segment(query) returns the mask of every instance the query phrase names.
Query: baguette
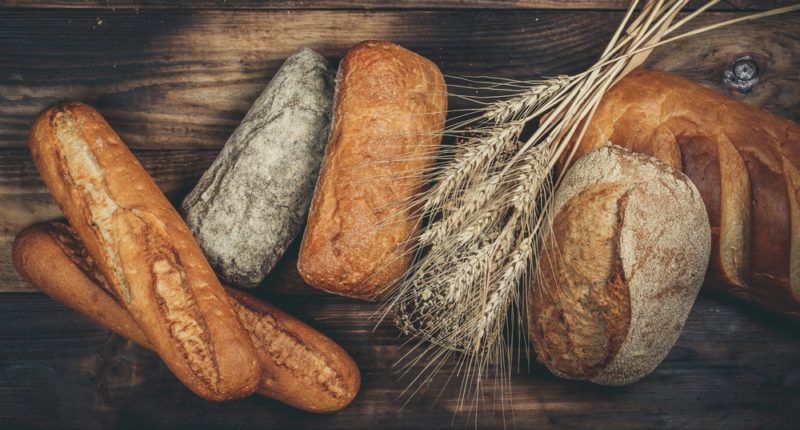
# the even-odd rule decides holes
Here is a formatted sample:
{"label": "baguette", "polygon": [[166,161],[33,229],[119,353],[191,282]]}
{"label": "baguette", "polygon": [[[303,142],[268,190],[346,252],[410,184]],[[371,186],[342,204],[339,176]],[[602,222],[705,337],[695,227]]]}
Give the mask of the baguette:
{"label": "baguette", "polygon": [[440,142],[447,109],[446,85],[439,69],[431,61],[389,42],[369,41],[354,46],[342,61],[337,75],[332,128],[311,207],[298,259],[298,271],[308,284],[332,293],[368,300],[382,299],[411,263],[410,247],[419,227],[419,215],[408,205],[421,190],[425,170],[435,161],[436,149]]}
{"label": "baguette", "polygon": [[209,400],[222,400],[243,397],[253,393],[260,378],[261,369],[256,351],[248,335],[239,322],[219,282],[186,225],[139,162],[98,112],[83,103],[65,102],[50,108],[39,115],[32,127],[29,144],[33,158],[47,186],[108,283],[114,295],[130,314],[156,351],[176,376],[195,393]]}
{"label": "baguette", "polygon": [[[360,383],[360,374],[351,357],[335,342],[307,325],[274,307],[233,288],[225,288],[232,306],[256,346],[264,371],[256,392],[302,410],[319,413],[335,412],[347,406],[356,396]],[[21,276],[44,293],[117,333],[151,350],[150,342],[119,301],[71,228],[61,223],[44,223],[29,227],[20,233],[13,244],[12,255],[14,266]]]}
{"label": "baguette", "polygon": [[707,208],[712,230],[712,253],[708,285],[731,295],[757,303],[794,318],[800,318],[800,149],[800,126],[790,120],[778,117],[677,77],[656,71],[636,70],[620,81],[605,95],[576,150],[575,158],[593,149],[611,143],[658,158],[689,177],[698,188]]}

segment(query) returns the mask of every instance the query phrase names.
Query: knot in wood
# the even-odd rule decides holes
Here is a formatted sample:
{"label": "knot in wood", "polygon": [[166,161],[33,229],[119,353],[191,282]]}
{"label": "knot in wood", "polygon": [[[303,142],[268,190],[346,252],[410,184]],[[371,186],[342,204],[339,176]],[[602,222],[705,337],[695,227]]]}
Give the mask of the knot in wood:
{"label": "knot in wood", "polygon": [[748,56],[744,56],[737,59],[726,69],[723,80],[724,84],[741,92],[748,92],[759,82],[759,69],[758,65],[752,57]]}

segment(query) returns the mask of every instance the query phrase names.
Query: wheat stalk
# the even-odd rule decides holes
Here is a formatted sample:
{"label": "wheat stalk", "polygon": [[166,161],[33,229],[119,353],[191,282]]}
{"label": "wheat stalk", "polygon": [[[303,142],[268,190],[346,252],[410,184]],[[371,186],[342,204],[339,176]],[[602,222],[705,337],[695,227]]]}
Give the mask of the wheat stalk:
{"label": "wheat stalk", "polygon": [[[477,103],[480,107],[446,130],[446,134],[459,137],[455,145],[442,150],[442,162],[423,176],[433,179],[432,186],[409,205],[417,208],[429,223],[417,239],[418,257],[398,286],[386,309],[395,311],[395,321],[402,332],[412,336],[412,351],[397,365],[406,372],[421,365],[410,385],[430,381],[453,351],[463,352],[453,373],[462,378],[459,407],[470,398],[475,406],[479,402],[482,381],[493,362],[506,371],[511,368],[511,351],[502,334],[510,331],[522,344],[524,337],[516,328],[523,312],[524,285],[535,260],[540,228],[547,219],[550,198],[560,179],[553,170],[559,160],[569,162],[575,149],[571,143],[581,139],[585,127],[608,88],[644,61],[654,47],[734,23],[800,9],[797,5],[728,20],[678,35],[672,34],[718,2],[711,1],[677,21],[676,17],[689,0],[647,0],[639,10],[639,0],[633,0],[621,23],[595,64],[580,74],[525,82],[491,77],[457,78],[460,82],[450,87],[481,88],[503,95],[492,103],[475,96],[463,98]],[[538,126],[530,136],[522,137],[523,131],[530,123]],[[506,384],[508,380],[503,376],[498,384]]]}

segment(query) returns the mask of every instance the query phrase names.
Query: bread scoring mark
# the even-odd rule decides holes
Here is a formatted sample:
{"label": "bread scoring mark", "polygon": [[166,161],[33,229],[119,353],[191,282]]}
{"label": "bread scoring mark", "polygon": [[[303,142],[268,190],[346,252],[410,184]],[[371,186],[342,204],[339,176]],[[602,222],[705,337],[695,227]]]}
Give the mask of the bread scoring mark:
{"label": "bread scoring mark", "polygon": [[[598,374],[613,361],[627,336],[630,320],[630,299],[626,278],[620,257],[619,238],[631,186],[616,183],[588,186],[567,201],[557,214],[549,231],[545,236],[536,281],[538,287],[531,303],[534,343],[540,361],[556,373],[569,378],[588,379]],[[585,217],[586,212],[604,216]]]}
{"label": "bread scoring mark", "polygon": [[153,215],[134,208],[131,212],[139,222],[136,231],[141,240],[147,243],[147,259],[150,267],[151,283],[159,310],[168,328],[171,342],[195,375],[203,384],[215,391],[220,386],[220,375],[213,344],[210,339],[205,320],[199,310],[195,298],[190,289],[177,252],[161,232],[156,230],[145,218]]}
{"label": "bread scoring mark", "polygon": [[53,240],[76,267],[89,279],[94,283],[102,288],[102,291],[119,304],[119,297],[114,292],[112,288],[87,250],[77,238],[77,234],[66,224],[52,222],[45,224],[45,230],[49,237]]}
{"label": "bread scoring mark", "polygon": [[[57,139],[62,144],[54,146],[60,159],[59,167],[77,204],[87,216],[89,226],[100,235],[101,242],[108,244],[117,244],[114,235],[116,220],[126,218],[135,220],[134,229],[148,245],[146,249],[152,265],[154,292],[160,313],[167,322],[173,343],[197,378],[208,387],[219,386],[219,373],[204,321],[189,290],[175,252],[168,243],[155,233],[144,218],[146,212],[121,206],[112,196],[104,179],[105,173],[93,152],[91,144],[83,137],[79,122],[67,108],[56,113],[53,122]],[[131,290],[124,274],[125,269],[117,246],[105,245],[100,248],[108,261],[108,266],[112,268],[113,281],[128,306],[132,300]],[[86,263],[78,263],[78,267],[87,273]],[[100,137],[95,145],[103,144]],[[168,262],[166,267],[161,261]]]}
{"label": "bread scoring mark", "polygon": [[[335,398],[341,398],[349,395],[349,391],[343,382],[343,378],[339,372],[331,366],[325,356],[316,349],[287,330],[285,326],[272,315],[253,309],[233,298],[230,302],[240,321],[247,330],[250,337],[260,354],[265,355],[268,360],[276,365],[284,368],[305,384],[318,386]],[[275,380],[265,372],[262,378],[262,384],[268,386],[274,386]]]}
{"label": "bread scoring mark", "polygon": [[[120,207],[110,194],[104,178],[104,174],[95,156],[90,149],[90,145],[81,134],[80,125],[68,109],[63,109],[55,113],[53,120],[56,136],[61,145],[54,146],[56,152],[60,159],[61,172],[64,178],[70,185],[69,189],[75,200],[84,212],[88,213],[89,217],[88,224],[102,239],[106,243],[114,243],[111,231],[114,215]],[[123,275],[119,254],[113,246],[102,246],[101,249],[109,262],[108,266],[112,268],[112,274],[116,285],[127,303],[131,303],[131,295],[128,283]]]}

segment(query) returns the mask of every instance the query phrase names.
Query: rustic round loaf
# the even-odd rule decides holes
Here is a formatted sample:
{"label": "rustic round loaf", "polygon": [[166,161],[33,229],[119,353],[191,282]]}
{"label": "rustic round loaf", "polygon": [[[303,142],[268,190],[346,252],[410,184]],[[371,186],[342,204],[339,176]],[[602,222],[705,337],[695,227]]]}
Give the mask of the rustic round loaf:
{"label": "rustic round loaf", "polygon": [[651,157],[612,146],[591,151],[577,161],[565,175],[555,195],[549,223],[543,232],[538,262],[528,298],[528,329],[539,361],[559,376],[607,385],[625,385],[636,381],[652,372],[667,354],[678,337],[703,281],[710,253],[710,229],[705,207],[699,192],[686,176]]}

